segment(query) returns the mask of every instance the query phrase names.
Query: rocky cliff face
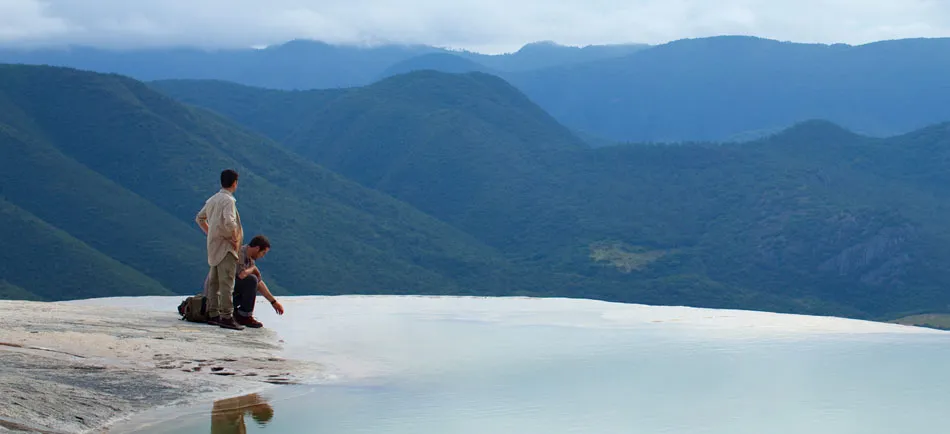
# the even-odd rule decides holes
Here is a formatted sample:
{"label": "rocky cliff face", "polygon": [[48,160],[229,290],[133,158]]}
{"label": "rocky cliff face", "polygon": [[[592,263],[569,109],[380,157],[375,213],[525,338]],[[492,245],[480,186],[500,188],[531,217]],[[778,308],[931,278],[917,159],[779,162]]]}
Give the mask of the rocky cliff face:
{"label": "rocky cliff face", "polygon": [[915,241],[919,240],[920,232],[918,227],[897,215],[878,212],[846,211],[823,217],[816,216],[793,210],[764,218],[748,230],[748,236],[755,245],[756,256],[750,259],[761,267],[779,268],[794,264],[808,264],[803,268],[814,270],[817,278],[844,279],[875,286],[903,284],[902,278],[914,263],[918,253]]}
{"label": "rocky cliff face", "polygon": [[908,248],[908,242],[916,239],[918,232],[913,226],[905,224],[900,226],[885,227],[867,235],[860,241],[845,248],[835,255],[825,261],[819,266],[819,270],[835,272],[840,276],[854,275],[859,277],[861,282],[872,285],[893,284],[901,283],[900,278],[906,271],[908,266],[914,259]]}

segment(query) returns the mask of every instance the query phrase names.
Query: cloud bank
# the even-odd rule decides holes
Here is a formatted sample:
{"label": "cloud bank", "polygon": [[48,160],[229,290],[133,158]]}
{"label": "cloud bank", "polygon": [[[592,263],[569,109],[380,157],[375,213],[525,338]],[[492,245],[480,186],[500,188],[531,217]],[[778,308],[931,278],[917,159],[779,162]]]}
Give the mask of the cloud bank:
{"label": "cloud bank", "polygon": [[568,45],[638,42],[655,44],[683,38],[731,34],[752,35],[799,42],[848,43],[857,44],[887,39],[950,36],[950,2],[942,0],[493,0],[346,0],[0,0],[0,46],[32,46],[74,44],[119,48],[179,45],[226,48],[276,44],[293,39],[315,39],[333,43],[416,43],[489,52],[511,51],[528,42],[549,40]]}

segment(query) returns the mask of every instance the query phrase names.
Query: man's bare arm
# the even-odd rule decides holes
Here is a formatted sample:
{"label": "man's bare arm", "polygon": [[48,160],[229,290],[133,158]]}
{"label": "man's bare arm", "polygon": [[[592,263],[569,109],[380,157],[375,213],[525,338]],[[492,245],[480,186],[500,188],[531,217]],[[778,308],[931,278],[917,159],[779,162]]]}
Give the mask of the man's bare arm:
{"label": "man's bare arm", "polygon": [[267,287],[263,280],[259,280],[257,288],[258,292],[270,302],[272,306],[279,315],[282,315],[284,312],[284,308],[275,298]]}

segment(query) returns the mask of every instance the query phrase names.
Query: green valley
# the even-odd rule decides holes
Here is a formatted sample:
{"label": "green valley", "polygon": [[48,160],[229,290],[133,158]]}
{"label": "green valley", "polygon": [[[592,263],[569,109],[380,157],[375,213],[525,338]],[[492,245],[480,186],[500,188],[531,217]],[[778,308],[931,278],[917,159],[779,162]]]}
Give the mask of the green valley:
{"label": "green valley", "polygon": [[775,134],[743,143],[628,144],[591,148],[514,87],[498,77],[478,72],[460,74],[420,71],[392,77],[368,86],[324,91],[269,91],[218,81],[165,81],[146,84],[129,78],[55,67],[1,66],[0,75],[0,156],[11,166],[0,178],[4,227],[17,229],[9,238],[25,245],[28,253],[4,251],[0,289],[7,297],[51,300],[104,295],[189,293],[196,291],[206,270],[203,237],[192,221],[203,200],[216,190],[220,169],[233,166],[243,174],[237,196],[247,234],[268,234],[276,247],[261,266],[281,294],[432,294],[578,297],[636,303],[749,309],[883,319],[948,310],[950,249],[943,163],[950,148],[950,126],[940,125],[889,139],[866,138],[824,121],[805,122]]}
{"label": "green valley", "polygon": [[276,143],[209,112],[186,107],[136,81],[124,77],[51,67],[0,66],[0,155],[9,166],[0,179],[0,193],[5,201],[2,226],[16,232],[4,236],[25,247],[5,249],[0,258],[5,291],[47,300],[106,295],[198,292],[207,269],[203,236],[192,220],[205,199],[218,189],[217,174],[224,168],[236,168],[242,175],[242,189],[236,194],[247,234],[267,233],[275,247],[262,266],[273,287],[283,293],[456,293],[530,286],[529,273],[512,272],[512,265],[497,252],[460,231],[386,195],[365,188],[294,155]]}
{"label": "green valley", "polygon": [[944,192],[914,167],[929,160],[935,178],[950,133],[944,125],[892,139],[874,139],[856,135],[827,122],[807,122],[758,140],[741,143],[630,144],[590,149],[505,81],[483,73],[451,74],[422,71],[397,76],[365,87],[340,91],[283,93],[295,102],[267,106],[265,99],[249,97],[252,88],[240,87],[245,99],[256,103],[243,107],[221,96],[218,82],[155,82],[153,86],[181,100],[215,110],[287,145],[291,150],[368,187],[381,190],[469,233],[520,265],[544,269],[564,284],[564,292],[549,291],[550,295],[587,297],[630,302],[744,308],[876,318],[950,307],[950,296],[944,291],[950,275],[941,265],[950,259],[945,224],[950,212],[939,200]]}

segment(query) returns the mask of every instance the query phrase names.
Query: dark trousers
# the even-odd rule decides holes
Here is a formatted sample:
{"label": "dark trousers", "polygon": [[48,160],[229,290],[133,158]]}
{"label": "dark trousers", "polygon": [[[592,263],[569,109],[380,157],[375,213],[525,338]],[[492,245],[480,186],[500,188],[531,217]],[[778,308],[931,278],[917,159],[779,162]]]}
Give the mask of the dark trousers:
{"label": "dark trousers", "polygon": [[234,311],[236,315],[246,316],[250,316],[253,312],[255,305],[259,280],[256,275],[252,274],[243,279],[239,278],[235,280],[233,299]]}

